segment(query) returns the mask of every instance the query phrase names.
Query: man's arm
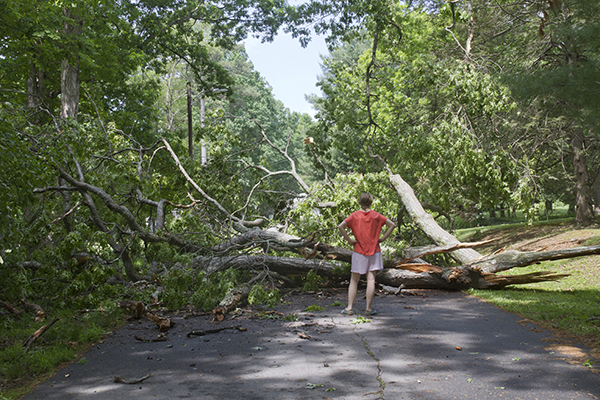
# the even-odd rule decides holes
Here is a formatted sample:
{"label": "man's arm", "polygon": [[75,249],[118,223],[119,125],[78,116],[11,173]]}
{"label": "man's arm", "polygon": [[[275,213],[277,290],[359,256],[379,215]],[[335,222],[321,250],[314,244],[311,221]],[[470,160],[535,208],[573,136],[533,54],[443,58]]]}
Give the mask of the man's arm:
{"label": "man's arm", "polygon": [[342,223],[338,226],[338,230],[339,230],[341,234],[350,245],[353,245],[359,242],[351,238],[346,230],[347,225],[346,221],[342,221]]}
{"label": "man's arm", "polygon": [[386,240],[390,235],[396,226],[396,224],[392,221],[389,219],[387,219],[385,223],[385,224],[388,228],[382,237],[380,237],[378,241],[381,243],[382,242]]}

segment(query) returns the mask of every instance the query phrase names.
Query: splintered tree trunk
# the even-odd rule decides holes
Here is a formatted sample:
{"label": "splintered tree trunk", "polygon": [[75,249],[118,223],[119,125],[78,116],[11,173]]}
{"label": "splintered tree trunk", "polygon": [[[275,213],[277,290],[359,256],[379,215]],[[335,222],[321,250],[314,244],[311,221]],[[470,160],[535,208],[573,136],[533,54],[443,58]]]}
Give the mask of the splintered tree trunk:
{"label": "splintered tree trunk", "polygon": [[242,284],[230,290],[225,296],[217,307],[213,311],[213,321],[218,322],[223,321],[227,313],[231,312],[233,310],[241,303],[245,302],[249,295],[251,289],[249,284]]}

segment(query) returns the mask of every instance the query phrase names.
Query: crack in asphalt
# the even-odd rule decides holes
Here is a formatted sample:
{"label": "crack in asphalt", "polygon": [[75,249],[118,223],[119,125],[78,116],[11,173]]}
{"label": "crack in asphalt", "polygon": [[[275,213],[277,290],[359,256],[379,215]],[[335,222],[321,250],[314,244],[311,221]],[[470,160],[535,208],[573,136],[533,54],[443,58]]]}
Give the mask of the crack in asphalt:
{"label": "crack in asphalt", "polygon": [[360,338],[364,346],[367,353],[377,364],[377,374],[376,379],[378,382],[380,387],[379,391],[372,393],[378,395],[379,399],[384,399],[384,391],[386,385],[381,376],[382,374],[381,365],[380,361],[371,350],[365,338],[361,334],[356,331],[356,328],[352,329],[356,335]]}

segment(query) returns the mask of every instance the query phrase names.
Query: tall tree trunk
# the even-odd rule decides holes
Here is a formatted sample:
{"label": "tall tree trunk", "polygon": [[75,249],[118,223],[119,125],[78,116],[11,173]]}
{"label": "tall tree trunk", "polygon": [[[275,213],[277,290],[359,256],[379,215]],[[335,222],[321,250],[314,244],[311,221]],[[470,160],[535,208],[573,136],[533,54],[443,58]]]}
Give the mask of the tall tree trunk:
{"label": "tall tree trunk", "polygon": [[575,222],[579,225],[589,225],[595,223],[591,197],[591,191],[588,177],[587,158],[584,151],[585,145],[582,136],[575,134],[572,141],[572,146],[574,154],[573,159],[574,173],[576,185],[576,213]]}
{"label": "tall tree trunk", "polygon": [[32,66],[30,70],[29,76],[27,82],[27,107],[34,108],[40,105],[45,94],[44,74],[43,70],[38,69],[36,66]]}
{"label": "tall tree trunk", "polygon": [[592,199],[594,207],[594,213],[599,215],[600,211],[600,167],[597,167],[593,173],[593,177],[591,181]]}
{"label": "tall tree trunk", "polygon": [[[79,70],[79,60],[78,49],[74,48],[74,56],[70,59],[63,59],[61,63],[61,100],[60,119],[77,118],[80,93]],[[66,18],[71,20],[71,23],[65,23],[64,31],[67,37],[71,36],[75,37],[81,35],[83,26],[83,21],[73,13],[72,9],[65,9],[64,14]]]}
{"label": "tall tree trunk", "polygon": [[467,12],[470,14],[468,25],[468,33],[467,40],[465,46],[465,61],[469,61],[471,59],[472,45],[473,40],[474,36],[474,25],[473,8],[472,1],[468,0],[466,3]]}

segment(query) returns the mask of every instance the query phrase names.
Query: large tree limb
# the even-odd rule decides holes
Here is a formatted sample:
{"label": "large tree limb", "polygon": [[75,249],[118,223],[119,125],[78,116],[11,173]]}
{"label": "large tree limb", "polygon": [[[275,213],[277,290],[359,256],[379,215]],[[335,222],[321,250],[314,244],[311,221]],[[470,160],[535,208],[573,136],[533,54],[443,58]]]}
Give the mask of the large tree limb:
{"label": "large tree limb", "polygon": [[[416,197],[412,188],[397,174],[390,174],[390,180],[396,191],[400,197],[405,207],[413,222],[430,238],[437,244],[441,246],[452,246],[460,243],[455,237],[441,228],[435,221],[432,216],[425,211],[419,201]],[[452,257],[462,264],[468,264],[482,257],[482,255],[473,249],[459,249],[451,253]]]}
{"label": "large tree limb", "polygon": [[311,271],[327,277],[331,277],[335,276],[334,270],[339,267],[331,263],[321,260],[270,256],[264,255],[243,255],[239,256],[217,257],[208,257],[202,256],[194,258],[190,265],[193,268],[198,268],[206,271],[208,275],[228,268],[260,270],[267,268],[285,276],[292,276],[303,275]]}
{"label": "large tree limb", "polygon": [[[191,251],[197,251],[201,249],[198,246],[188,243],[177,237],[172,235],[157,235],[149,232],[140,225],[131,211],[126,207],[119,204],[107,193],[103,189],[76,179],[62,169],[58,168],[59,174],[68,182],[79,189],[84,195],[88,207],[94,203],[87,193],[92,193],[101,199],[108,209],[123,217],[132,234],[138,235],[142,239],[147,242],[166,242],[179,247],[186,248]],[[92,213],[92,217],[98,227],[104,225],[97,212],[94,212],[95,207],[91,207]],[[108,232],[108,229],[104,226],[103,232]]]}
{"label": "large tree limb", "polygon": [[267,230],[253,229],[232,238],[209,249],[215,253],[221,253],[244,249],[254,246],[259,246],[266,250],[291,251],[304,256],[308,258],[309,253],[313,255],[311,258],[316,258],[335,259],[339,261],[351,262],[352,250],[345,248],[333,246],[323,243],[313,241],[315,235],[313,234],[307,239],[303,239],[296,236],[274,230]]}
{"label": "large tree limb", "polygon": [[437,246],[435,245],[418,247],[408,248],[404,250],[405,254],[405,258],[399,259],[399,258],[388,261],[388,264],[401,264],[408,263],[416,259],[429,255],[449,253],[461,249],[479,247],[490,243],[494,240],[487,240],[487,241],[467,243],[458,243],[446,246]]}
{"label": "large tree limb", "polygon": [[242,224],[240,219],[231,214],[217,201],[211,197],[192,179],[183,166],[180,161],[176,154],[171,147],[167,140],[163,138],[162,140],[165,145],[165,147],[171,156],[179,170],[183,174],[186,179],[205,199],[211,203],[222,213],[229,219],[236,223],[235,225],[237,229],[243,232],[248,229]]}
{"label": "large tree limb", "polygon": [[501,253],[474,261],[471,265],[478,268],[487,273],[493,273],[526,266],[544,261],[548,261],[600,254],[600,244],[593,246],[585,246],[559,250],[535,252],[523,252],[515,250],[508,250]]}

